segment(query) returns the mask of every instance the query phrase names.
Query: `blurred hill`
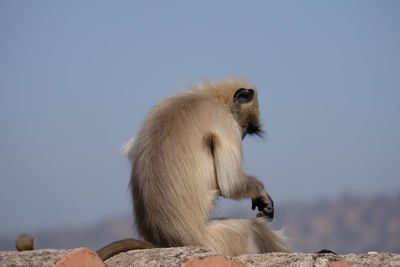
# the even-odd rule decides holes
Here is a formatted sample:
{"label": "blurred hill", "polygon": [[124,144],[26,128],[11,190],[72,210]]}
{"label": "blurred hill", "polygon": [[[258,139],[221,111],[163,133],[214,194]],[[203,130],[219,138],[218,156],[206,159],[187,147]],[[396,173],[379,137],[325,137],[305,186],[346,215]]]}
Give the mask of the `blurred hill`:
{"label": "blurred hill", "polygon": [[[35,232],[30,232],[29,234],[34,237],[34,248],[37,249],[51,248],[60,249],[68,249],[80,247],[87,247],[91,249],[96,250],[105,245],[116,240],[122,239],[130,237],[134,237],[133,225],[131,216],[126,216],[107,220],[91,225],[66,227],[62,227],[58,229],[47,230],[43,230]],[[11,251],[15,250],[15,241],[20,233],[0,237],[0,251],[4,250]]]}
{"label": "blurred hill", "polygon": [[[290,203],[276,207],[276,216],[271,226],[276,229],[284,228],[285,235],[289,237],[291,243],[297,251],[306,252],[312,252],[324,249],[330,249],[340,254],[355,253],[365,253],[369,251],[400,253],[400,192],[396,194],[371,197],[357,197],[346,195],[334,200],[325,200],[309,203]],[[125,217],[117,218],[89,226],[75,227],[29,233],[35,237],[35,248],[74,248],[84,246],[93,249],[97,249],[110,242],[120,239],[135,236],[132,226],[132,219],[129,215]],[[0,236],[0,250],[15,250],[14,245],[17,235]],[[248,213],[232,209],[229,217],[242,217]]]}
{"label": "blurred hill", "polygon": [[318,251],[325,248],[336,252],[340,254],[349,253],[365,253],[369,251],[388,252],[400,253],[400,192],[389,196],[382,195],[370,198],[366,197],[353,197],[349,195],[345,195],[338,199],[331,201],[326,200],[307,204],[290,204],[283,207],[280,216],[278,213],[278,219],[287,218],[284,224],[285,234],[290,238],[293,245],[298,251],[307,252]]}

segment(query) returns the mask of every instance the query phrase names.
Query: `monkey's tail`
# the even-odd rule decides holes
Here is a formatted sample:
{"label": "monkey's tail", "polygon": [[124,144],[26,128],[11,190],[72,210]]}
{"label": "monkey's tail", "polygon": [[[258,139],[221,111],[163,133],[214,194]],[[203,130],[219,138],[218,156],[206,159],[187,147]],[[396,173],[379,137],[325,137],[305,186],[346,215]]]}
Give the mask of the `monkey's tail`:
{"label": "monkey's tail", "polygon": [[104,261],[108,259],[117,254],[128,251],[132,250],[141,249],[145,249],[154,248],[154,246],[150,243],[146,241],[129,238],[127,239],[120,240],[109,244],[103,247],[97,251],[98,256]]}
{"label": "monkey's tail", "polygon": [[291,247],[279,233],[270,229],[265,223],[265,218],[256,218],[254,219],[233,219],[213,220],[208,223],[206,227],[204,243],[203,246],[210,248],[223,253],[226,255],[235,256],[243,254],[256,253],[281,252],[290,252],[294,251]]}

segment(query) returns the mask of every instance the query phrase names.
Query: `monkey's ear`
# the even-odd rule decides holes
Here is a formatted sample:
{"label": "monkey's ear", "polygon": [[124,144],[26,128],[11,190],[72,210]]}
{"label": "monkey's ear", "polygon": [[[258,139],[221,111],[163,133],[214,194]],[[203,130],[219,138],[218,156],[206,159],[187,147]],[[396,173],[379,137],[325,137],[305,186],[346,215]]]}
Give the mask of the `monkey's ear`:
{"label": "monkey's ear", "polygon": [[238,103],[241,104],[249,103],[252,99],[254,95],[254,90],[252,89],[239,88],[235,93],[233,99],[233,101]]}

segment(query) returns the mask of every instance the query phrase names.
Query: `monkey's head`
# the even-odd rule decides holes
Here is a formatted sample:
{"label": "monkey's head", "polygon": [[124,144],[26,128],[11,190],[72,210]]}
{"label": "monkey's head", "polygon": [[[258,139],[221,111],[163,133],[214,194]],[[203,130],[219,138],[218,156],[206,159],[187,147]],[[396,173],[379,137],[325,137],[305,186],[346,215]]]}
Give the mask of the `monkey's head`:
{"label": "monkey's head", "polygon": [[259,117],[259,112],[257,96],[256,90],[252,87],[253,88],[238,88],[235,92],[232,99],[232,106],[231,110],[241,128],[242,138],[243,138],[248,134],[250,135],[255,134],[261,136],[263,132],[261,128]]}
{"label": "monkey's head", "polygon": [[263,131],[260,123],[259,112],[259,108],[257,96],[257,91],[254,85],[245,79],[235,78],[230,78],[219,82],[213,82],[205,81],[201,89],[205,90],[207,94],[211,94],[216,99],[220,102],[226,105],[233,115],[241,129],[242,137],[243,138],[248,134],[250,135],[255,134],[262,137]]}

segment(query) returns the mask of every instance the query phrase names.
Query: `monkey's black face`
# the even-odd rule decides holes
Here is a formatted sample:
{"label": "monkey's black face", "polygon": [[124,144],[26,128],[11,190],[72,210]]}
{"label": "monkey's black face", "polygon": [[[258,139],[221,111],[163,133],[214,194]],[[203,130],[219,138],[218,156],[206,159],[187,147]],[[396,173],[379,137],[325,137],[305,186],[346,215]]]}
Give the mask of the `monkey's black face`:
{"label": "monkey's black face", "polygon": [[252,123],[249,123],[246,130],[246,134],[252,135],[256,135],[260,137],[264,137],[264,132],[261,128],[260,125]]}
{"label": "monkey's black face", "polygon": [[258,104],[256,95],[254,89],[239,88],[235,93],[233,97],[234,108],[233,112],[242,130],[242,140],[247,134],[252,135],[257,135],[261,137],[263,136],[263,131],[261,128],[259,121]]}

